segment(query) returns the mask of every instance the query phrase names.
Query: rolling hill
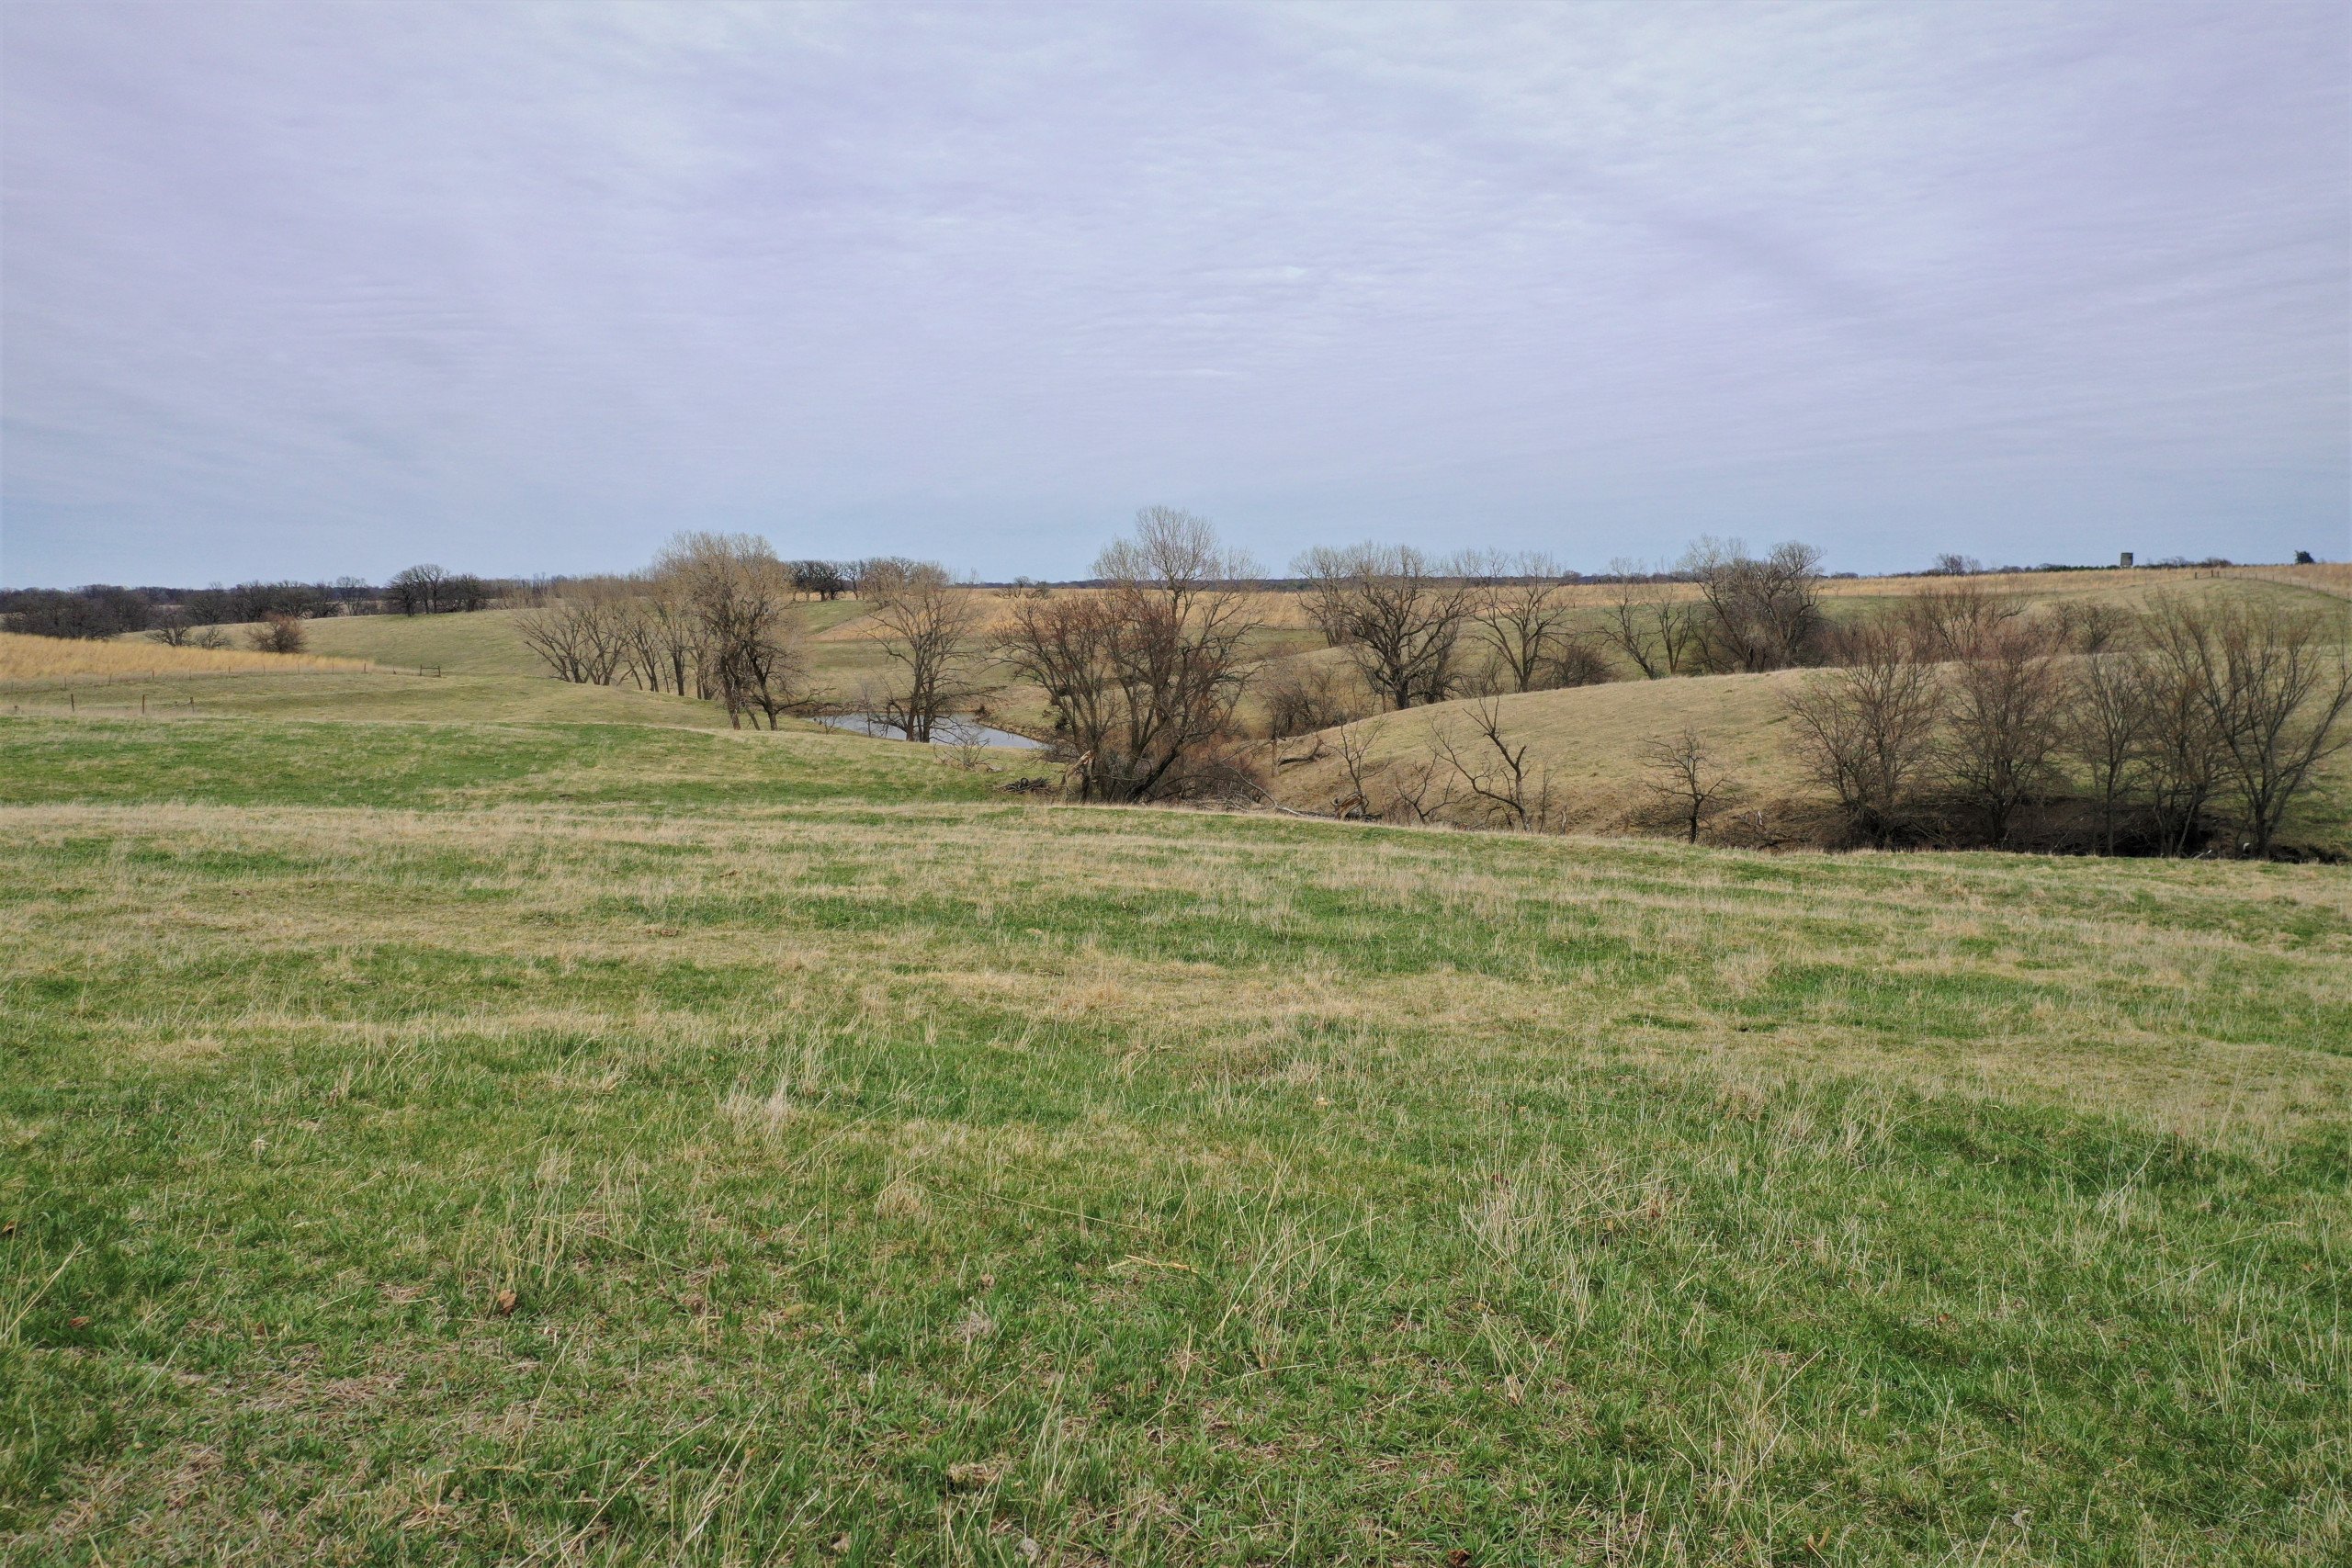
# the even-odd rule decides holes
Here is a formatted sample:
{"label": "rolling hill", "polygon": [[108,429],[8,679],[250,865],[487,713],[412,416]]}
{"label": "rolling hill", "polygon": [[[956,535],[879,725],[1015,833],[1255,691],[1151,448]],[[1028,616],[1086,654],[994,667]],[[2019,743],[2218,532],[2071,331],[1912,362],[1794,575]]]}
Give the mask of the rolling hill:
{"label": "rolling hill", "polygon": [[368,676],[450,711],[394,725],[255,716],[0,718],[0,1557],[28,1562],[688,1562],[1700,1563],[1768,1561],[2305,1563],[2344,1557],[2343,1146],[2352,1129],[2352,885],[2339,867],[1958,854],[1822,856],[1035,803],[937,754],[845,735],[479,719],[468,680]]}

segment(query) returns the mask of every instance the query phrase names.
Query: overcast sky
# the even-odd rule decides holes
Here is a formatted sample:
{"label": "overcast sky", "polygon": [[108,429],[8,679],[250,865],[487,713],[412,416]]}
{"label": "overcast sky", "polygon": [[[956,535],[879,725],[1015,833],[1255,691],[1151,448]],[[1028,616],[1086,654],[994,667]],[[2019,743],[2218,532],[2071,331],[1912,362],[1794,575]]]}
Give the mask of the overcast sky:
{"label": "overcast sky", "polygon": [[1950,548],[1999,561],[2352,554],[2352,12],[2341,4],[1324,6],[860,6],[11,4],[0,39],[6,170],[0,218],[0,580],[13,585],[385,574],[419,558],[500,575],[629,567],[680,527],[751,528],[790,555],[921,554],[989,575],[1073,576],[1143,502],[1189,506],[1277,567],[1306,544],[1360,539],[1549,548],[1577,568],[1671,552],[1696,533],[1817,542],[1840,570],[1897,570]]}

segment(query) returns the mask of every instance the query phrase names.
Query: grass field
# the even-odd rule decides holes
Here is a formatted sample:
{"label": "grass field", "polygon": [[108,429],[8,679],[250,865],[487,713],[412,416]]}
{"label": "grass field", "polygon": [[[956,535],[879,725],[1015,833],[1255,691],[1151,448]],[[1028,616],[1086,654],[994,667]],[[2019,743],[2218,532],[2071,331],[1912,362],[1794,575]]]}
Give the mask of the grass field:
{"label": "grass field", "polygon": [[926,750],[834,734],[715,732],[663,723],[492,722],[457,676],[403,686],[467,716],[379,723],[241,716],[0,717],[0,1556],[13,1562],[2324,1563],[2350,1552],[2352,876],[2335,867],[1950,856],[1804,856],[1028,804]]}
{"label": "grass field", "polygon": [[405,669],[435,669],[447,674],[541,676],[547,667],[523,642],[514,625],[514,611],[491,610],[473,613],[415,616],[379,615],[321,618],[305,624],[308,645],[315,652]]}

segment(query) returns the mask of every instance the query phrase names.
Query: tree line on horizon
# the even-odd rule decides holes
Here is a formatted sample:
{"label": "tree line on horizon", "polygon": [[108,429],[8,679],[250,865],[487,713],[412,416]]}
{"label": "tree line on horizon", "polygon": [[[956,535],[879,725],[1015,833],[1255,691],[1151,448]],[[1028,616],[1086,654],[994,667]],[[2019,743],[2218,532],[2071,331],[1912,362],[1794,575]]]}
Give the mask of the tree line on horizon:
{"label": "tree line on horizon", "polygon": [[[380,584],[349,574],[329,581],[277,580],[197,588],[95,583],[66,589],[0,589],[0,629],[32,635],[97,639],[149,631],[175,645],[210,627],[259,622],[274,616],[308,619],[334,615],[447,614],[524,605],[604,577],[544,576],[529,579],[486,577],[424,563],[404,569]],[[858,595],[868,570],[903,565],[905,557],[797,560],[782,562],[801,597],[827,602]],[[1564,582],[1595,584],[1696,581],[1690,561],[1645,563],[1620,558],[1596,574],[1555,568],[1547,564],[1544,575]],[[1914,576],[2048,573],[2102,570],[2109,568],[2064,563],[1988,567],[1972,558],[1948,552]],[[1019,575],[1006,582],[977,581],[976,586],[1029,591],[1040,588],[1103,586],[1089,578],[1056,582]],[[2141,564],[2147,569],[2217,569],[2235,564],[2220,555],[2195,559],[2178,555]],[[1266,578],[1260,586],[1277,591],[1306,589],[1312,581],[1303,556],[1293,578]],[[1475,579],[1489,569],[1471,551],[1462,570]],[[2295,564],[2313,564],[2312,551],[2297,550]],[[1827,576],[1850,581],[1860,574],[1842,570]],[[1498,563],[1510,558],[1490,554],[1484,560]]]}
{"label": "tree line on horizon", "polygon": [[205,629],[268,621],[272,616],[303,620],[337,615],[430,615],[469,612],[507,604],[527,592],[527,585],[424,564],[403,570],[380,585],[351,575],[330,581],[262,581],[198,589],[96,584],[71,590],[28,589],[0,591],[0,626],[20,633],[64,637],[102,638],[144,632],[171,646],[198,640]]}

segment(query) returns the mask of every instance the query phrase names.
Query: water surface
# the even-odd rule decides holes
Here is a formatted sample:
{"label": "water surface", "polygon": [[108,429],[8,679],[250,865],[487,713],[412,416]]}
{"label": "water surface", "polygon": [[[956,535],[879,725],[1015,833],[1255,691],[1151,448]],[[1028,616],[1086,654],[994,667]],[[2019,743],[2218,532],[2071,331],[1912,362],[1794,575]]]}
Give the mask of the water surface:
{"label": "water surface", "polygon": [[[943,720],[933,727],[931,743],[953,745],[975,744],[1011,749],[1042,750],[1046,743],[961,716]],[[885,739],[905,739],[903,733],[881,715],[853,713],[820,716],[818,721],[830,727]]]}

